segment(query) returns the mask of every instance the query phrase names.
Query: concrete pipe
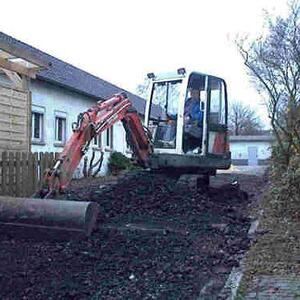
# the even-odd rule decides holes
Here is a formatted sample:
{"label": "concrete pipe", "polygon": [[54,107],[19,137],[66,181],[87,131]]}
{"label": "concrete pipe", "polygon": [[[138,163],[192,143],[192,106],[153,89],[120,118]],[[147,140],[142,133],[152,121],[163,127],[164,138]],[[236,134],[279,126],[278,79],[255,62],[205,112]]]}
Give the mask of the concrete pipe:
{"label": "concrete pipe", "polygon": [[0,224],[5,225],[23,227],[29,227],[39,229],[51,229],[82,233],[88,236],[90,236],[95,226],[98,213],[98,204],[93,202],[65,201],[60,200],[24,198],[0,197]]}

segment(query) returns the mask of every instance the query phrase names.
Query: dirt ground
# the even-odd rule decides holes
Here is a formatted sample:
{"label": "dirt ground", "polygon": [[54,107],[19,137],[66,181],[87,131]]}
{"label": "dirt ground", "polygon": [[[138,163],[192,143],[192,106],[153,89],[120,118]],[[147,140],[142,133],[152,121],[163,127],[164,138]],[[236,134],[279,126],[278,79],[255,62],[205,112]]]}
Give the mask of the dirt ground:
{"label": "dirt ground", "polygon": [[[122,178],[116,183],[103,187],[103,181],[94,180],[74,184],[64,197],[68,199],[96,201],[100,204],[101,210],[97,229],[91,237],[80,240],[70,239],[59,241],[49,240],[38,234],[35,238],[16,238],[13,232],[0,232],[0,299],[7,299],[196,299],[200,296],[211,300],[221,290],[232,267],[237,265],[241,257],[250,245],[246,234],[249,228],[248,208],[251,202],[255,200],[261,192],[265,183],[262,177],[238,174],[222,174],[212,181],[212,187],[208,190],[193,191],[181,190],[176,187],[176,179],[160,174],[139,171]],[[225,184],[237,179],[242,189],[249,194]]]}

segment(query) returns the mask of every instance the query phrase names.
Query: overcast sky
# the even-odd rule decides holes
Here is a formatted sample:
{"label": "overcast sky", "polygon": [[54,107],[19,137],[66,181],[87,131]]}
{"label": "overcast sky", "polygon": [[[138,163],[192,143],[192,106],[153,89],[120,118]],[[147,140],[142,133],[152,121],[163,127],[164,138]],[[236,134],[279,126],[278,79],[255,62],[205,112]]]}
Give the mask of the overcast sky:
{"label": "overcast sky", "polygon": [[285,0],[185,0],[110,0],[86,1],[48,0],[40,1],[36,0],[16,1],[10,0],[1,3],[0,30],[10,35],[121,87],[134,92],[138,83],[143,82],[146,72],[168,71],[183,67],[220,76],[227,81],[230,100],[240,100],[254,107],[267,124],[266,114],[259,96],[249,81],[242,61],[233,43],[235,35],[249,33],[254,36],[261,33],[264,21],[264,8],[275,14],[283,14],[287,11]]}

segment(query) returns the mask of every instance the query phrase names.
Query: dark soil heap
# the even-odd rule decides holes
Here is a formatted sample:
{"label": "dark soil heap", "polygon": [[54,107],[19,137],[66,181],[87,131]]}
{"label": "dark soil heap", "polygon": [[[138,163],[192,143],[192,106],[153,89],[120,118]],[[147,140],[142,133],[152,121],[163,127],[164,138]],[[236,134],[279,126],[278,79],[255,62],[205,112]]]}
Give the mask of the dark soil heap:
{"label": "dark soil heap", "polygon": [[[139,172],[122,179],[116,184],[109,187],[100,188],[95,179],[90,185],[73,187],[65,197],[79,201],[86,200],[98,202],[101,208],[99,227],[90,239],[63,241],[54,241],[42,239],[15,238],[14,234],[0,233],[0,299],[191,299],[196,299],[200,294],[214,296],[221,290],[232,267],[238,264],[239,259],[249,246],[247,235],[249,224],[247,213],[249,201],[245,194],[239,190],[226,185],[219,188],[211,188],[207,191],[190,192],[176,189],[176,180],[164,175]],[[242,187],[258,192],[262,184],[261,180],[254,176],[241,176]]]}

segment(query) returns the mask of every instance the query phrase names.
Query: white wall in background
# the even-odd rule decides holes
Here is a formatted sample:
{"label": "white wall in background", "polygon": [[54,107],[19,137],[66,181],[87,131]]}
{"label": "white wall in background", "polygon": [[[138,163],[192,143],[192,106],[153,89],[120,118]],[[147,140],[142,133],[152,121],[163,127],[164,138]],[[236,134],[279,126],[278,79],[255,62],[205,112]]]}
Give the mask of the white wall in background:
{"label": "white wall in background", "polygon": [[[30,90],[32,93],[32,112],[44,113],[43,120],[43,134],[42,142],[36,142],[32,144],[31,149],[32,152],[61,152],[63,149],[63,145],[59,145],[55,140],[55,116],[65,116],[66,120],[66,139],[68,140],[72,133],[71,127],[73,122],[75,122],[79,113],[83,112],[96,103],[96,99],[69,90],[40,80],[32,80],[30,84]],[[126,155],[130,155],[127,150],[125,132],[120,121],[113,126],[113,134],[112,149],[108,149],[105,145],[106,139],[106,132],[103,133],[101,139],[103,148],[105,152],[104,159],[101,171],[102,176],[107,173],[107,162],[112,150],[121,152]],[[96,152],[96,156],[95,160],[100,157],[100,149],[96,145],[95,147],[92,140],[88,154],[89,159],[92,153],[92,148],[94,148]],[[77,177],[82,177],[83,158],[74,176]]]}

